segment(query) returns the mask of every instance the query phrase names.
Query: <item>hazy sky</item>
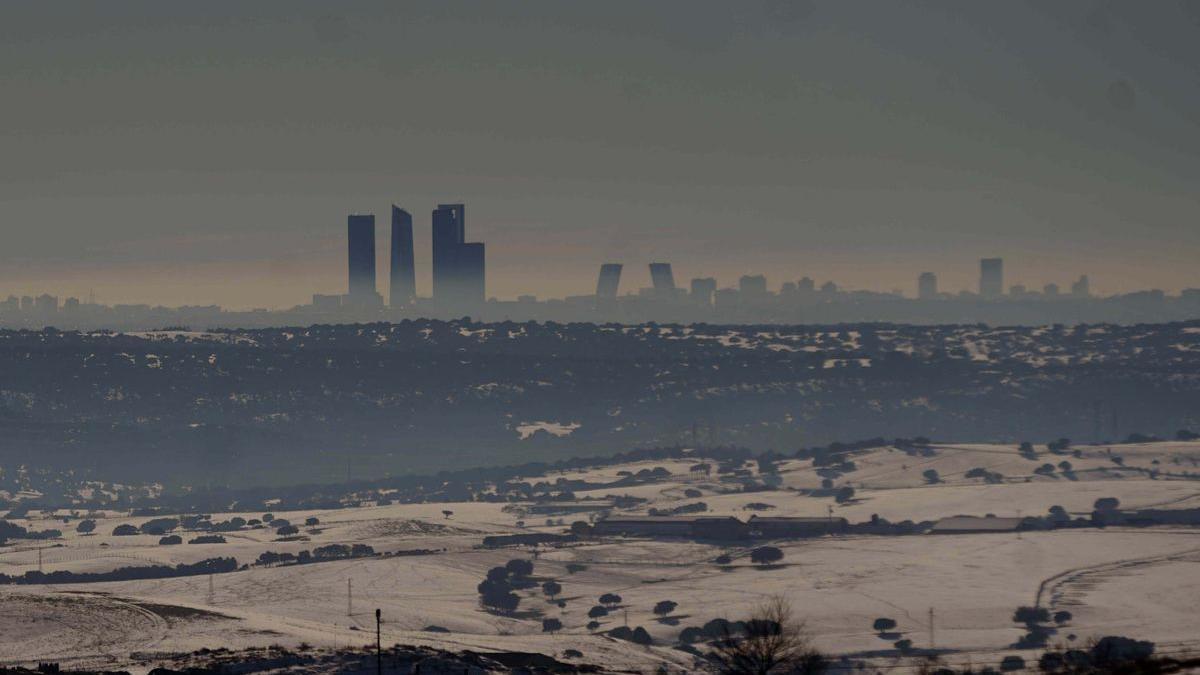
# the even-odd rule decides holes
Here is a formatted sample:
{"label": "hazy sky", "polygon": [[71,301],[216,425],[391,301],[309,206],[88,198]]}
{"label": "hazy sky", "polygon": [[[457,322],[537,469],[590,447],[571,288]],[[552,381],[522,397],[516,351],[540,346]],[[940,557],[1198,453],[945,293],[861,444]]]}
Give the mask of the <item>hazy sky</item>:
{"label": "hazy sky", "polygon": [[429,213],[437,202],[466,201],[468,238],[487,242],[489,295],[591,293],[600,262],[626,262],[625,290],[648,284],[647,261],[671,261],[679,281],[712,274],[724,287],[746,272],[766,273],[772,286],[806,275],[856,288],[913,291],[919,271],[936,271],[944,289],[975,287],[978,257],[1004,256],[1010,282],[1066,284],[1085,271],[1099,292],[1200,285],[1200,2],[859,2],[546,1],[499,2],[67,2],[13,0],[0,13],[0,295],[38,291],[83,295],[93,288],[99,300],[279,307],[304,302],[312,292],[345,292],[345,214],[376,212],[384,257],[389,204],[405,205],[416,217],[419,291],[428,294]]}

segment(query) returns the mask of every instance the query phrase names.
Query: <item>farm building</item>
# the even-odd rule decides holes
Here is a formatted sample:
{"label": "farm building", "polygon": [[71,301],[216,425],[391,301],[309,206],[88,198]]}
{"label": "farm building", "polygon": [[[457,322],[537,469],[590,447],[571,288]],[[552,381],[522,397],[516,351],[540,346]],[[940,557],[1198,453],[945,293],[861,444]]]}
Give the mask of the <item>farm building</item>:
{"label": "farm building", "polygon": [[582,514],[606,511],[615,508],[612,501],[576,501],[560,502],[550,501],[531,504],[527,509],[528,513],[541,515],[562,514]]}
{"label": "farm building", "polygon": [[751,536],[767,538],[791,538],[820,536],[827,534],[846,532],[849,523],[845,518],[797,517],[761,517],[754,514],[747,523]]}
{"label": "farm building", "polygon": [[731,516],[721,517],[707,516],[691,517],[652,516],[639,516],[604,519],[594,525],[593,532],[597,535],[626,535],[637,536],[682,537],[701,539],[739,539],[747,536],[746,524]]}
{"label": "farm building", "polygon": [[954,516],[941,519],[934,524],[930,531],[931,534],[955,534],[1015,532],[1022,528],[1023,518],[1001,517]]}

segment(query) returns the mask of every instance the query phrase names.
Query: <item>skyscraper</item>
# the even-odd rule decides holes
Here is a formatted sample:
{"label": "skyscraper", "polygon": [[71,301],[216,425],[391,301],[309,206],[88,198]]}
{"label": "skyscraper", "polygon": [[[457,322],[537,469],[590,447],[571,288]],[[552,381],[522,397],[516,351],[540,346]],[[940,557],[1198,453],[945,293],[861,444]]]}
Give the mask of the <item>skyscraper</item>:
{"label": "skyscraper", "polygon": [[1090,297],[1090,281],[1087,275],[1081,275],[1077,281],[1072,284],[1071,289],[1071,295],[1076,298],[1086,298]]}
{"label": "skyscraper", "polygon": [[921,300],[929,300],[936,299],[938,292],[938,282],[936,274],[929,272],[923,272],[918,279],[918,298]]}
{"label": "skyscraper", "polygon": [[649,268],[653,287],[656,292],[664,295],[673,292],[676,288],[670,263],[650,263]]}
{"label": "skyscraper", "polygon": [[702,306],[709,307],[713,305],[717,284],[715,278],[709,277],[704,278],[695,278],[690,281],[690,296],[693,301]]}
{"label": "skyscraper", "polygon": [[352,302],[369,302],[376,293],[375,226],[375,215],[350,215],[347,222],[348,228],[348,293]]}
{"label": "skyscraper", "polygon": [[465,205],[438,205],[432,214],[432,263],[433,297],[437,302],[448,302],[452,300],[457,269],[456,263],[458,246],[462,244],[465,238]]}
{"label": "skyscraper", "polygon": [[432,212],[433,298],[440,304],[450,307],[482,303],[486,296],[485,271],[485,248],[483,243],[465,243],[465,204],[441,204]]}
{"label": "skyscraper", "polygon": [[620,280],[623,269],[623,264],[607,263],[601,265],[597,286],[596,294],[598,298],[607,299],[613,299],[618,296]]}
{"label": "skyscraper", "polygon": [[767,280],[765,276],[761,275],[742,275],[739,280],[739,290],[742,294],[744,299],[755,299],[767,297]]}
{"label": "skyscraper", "polygon": [[980,272],[979,295],[984,298],[996,298],[1003,295],[1003,260],[999,258],[985,258],[980,260]]}
{"label": "skyscraper", "polygon": [[458,247],[459,289],[459,295],[462,302],[473,305],[483,303],[486,298],[485,267],[485,244],[481,242],[465,242]]}
{"label": "skyscraper", "polygon": [[391,223],[390,275],[389,302],[392,307],[401,307],[411,304],[416,298],[413,228],[411,215],[405,210],[393,205]]}

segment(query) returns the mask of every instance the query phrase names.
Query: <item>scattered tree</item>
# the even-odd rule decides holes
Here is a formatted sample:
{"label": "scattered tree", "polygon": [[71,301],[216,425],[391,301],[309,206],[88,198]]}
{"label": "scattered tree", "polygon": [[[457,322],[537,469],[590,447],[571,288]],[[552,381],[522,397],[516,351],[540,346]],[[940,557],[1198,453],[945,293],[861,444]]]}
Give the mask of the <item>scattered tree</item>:
{"label": "scattered tree", "polygon": [[894,619],[880,617],[873,622],[873,629],[878,633],[885,633],[893,630],[897,627],[897,623]]}
{"label": "scattered tree", "polygon": [[1026,624],[1027,626],[1039,623],[1043,623],[1050,620],[1050,615],[1048,609],[1037,607],[1021,606],[1015,612],[1013,618],[1014,622]]}
{"label": "scattered tree", "polygon": [[935,484],[940,482],[940,477],[937,471],[933,469],[928,469],[923,472],[923,476],[925,480],[928,484]]}
{"label": "scattered tree", "polygon": [[756,609],[742,625],[744,630],[737,631],[732,628],[733,624],[725,623],[721,635],[714,643],[710,657],[721,673],[732,675],[764,675],[776,672],[784,672],[800,675],[824,672],[827,661],[812,645],[802,622],[796,620],[786,602],[780,598],[773,598]]}
{"label": "scattered tree", "polygon": [[544,618],[542,624],[543,628],[543,632],[555,633],[563,628],[562,622],[556,618]]}
{"label": "scattered tree", "polygon": [[596,605],[589,610],[587,616],[592,619],[598,619],[607,616],[609,612],[607,608],[601,605]]}
{"label": "scattered tree", "polygon": [[772,546],[764,546],[753,549],[751,553],[751,562],[764,566],[774,564],[784,559],[784,553],[779,549]]}
{"label": "scattered tree", "polygon": [[1012,672],[1024,670],[1026,666],[1025,660],[1020,655],[1006,655],[1001,661],[1000,666],[1000,670],[1004,672]]}
{"label": "scattered tree", "polygon": [[534,568],[532,561],[520,559],[515,559],[507,562],[505,568],[512,577],[523,578],[532,575]]}
{"label": "scattered tree", "polygon": [[670,615],[678,607],[677,603],[669,600],[665,600],[657,603],[653,609],[653,614],[663,617]]}
{"label": "scattered tree", "polygon": [[562,586],[556,582],[551,580],[543,583],[542,586],[543,593],[552,599],[557,595],[562,592]]}
{"label": "scattered tree", "polygon": [[88,534],[93,532],[96,528],[96,523],[94,520],[86,519],[81,521],[77,524],[76,531],[81,534]]}
{"label": "scattered tree", "polygon": [[618,605],[622,602],[622,598],[620,595],[612,593],[605,593],[599,597],[599,601],[601,604],[609,607],[613,607]]}
{"label": "scattered tree", "polygon": [[1060,438],[1047,444],[1047,448],[1052,452],[1066,452],[1069,450],[1071,441],[1067,438]]}
{"label": "scattered tree", "polygon": [[451,510],[443,510],[442,513],[445,519],[447,519],[451,518],[454,514],[455,513]]}

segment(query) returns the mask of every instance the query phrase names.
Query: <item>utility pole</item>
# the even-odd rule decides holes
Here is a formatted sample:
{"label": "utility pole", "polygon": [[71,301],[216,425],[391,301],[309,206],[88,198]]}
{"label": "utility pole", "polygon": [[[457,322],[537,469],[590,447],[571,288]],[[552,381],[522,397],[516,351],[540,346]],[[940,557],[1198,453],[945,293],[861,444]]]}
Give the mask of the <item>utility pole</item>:
{"label": "utility pole", "polygon": [[935,643],[934,607],[929,607],[929,638],[930,650],[932,651],[936,650]]}
{"label": "utility pole", "polygon": [[353,615],[352,608],[352,580],[347,578],[347,615],[348,617]]}
{"label": "utility pole", "polygon": [[37,550],[38,554],[38,570],[39,574],[43,572],[43,552],[42,554],[43,549],[39,546]]}
{"label": "utility pole", "polygon": [[208,604],[215,604],[214,578],[212,574],[209,574],[208,579]]}
{"label": "utility pole", "polygon": [[377,627],[376,636],[377,666],[377,675],[382,675],[381,635],[381,611],[378,607],[375,611],[375,615]]}

